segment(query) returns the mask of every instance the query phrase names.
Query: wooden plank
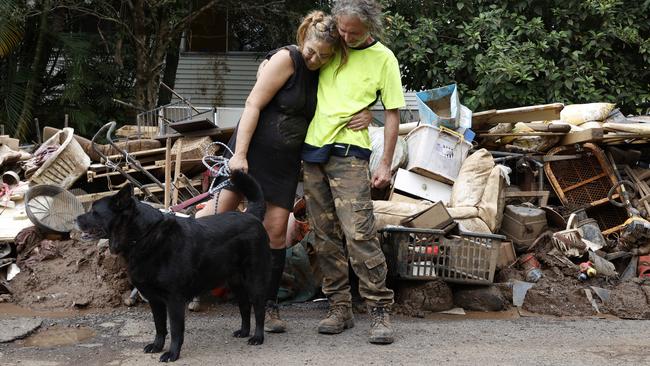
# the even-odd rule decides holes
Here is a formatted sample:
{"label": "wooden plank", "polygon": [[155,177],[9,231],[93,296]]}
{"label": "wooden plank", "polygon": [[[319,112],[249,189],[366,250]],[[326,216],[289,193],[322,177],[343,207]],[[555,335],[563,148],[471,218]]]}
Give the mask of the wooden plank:
{"label": "wooden plank", "polygon": [[171,138],[168,137],[166,140],[165,161],[165,165],[164,170],[165,168],[164,195],[164,209],[168,209],[170,205],[171,173]]}
{"label": "wooden plank", "polygon": [[[104,192],[95,193],[89,194],[76,196],[77,200],[82,203],[93,202],[104,197],[110,196],[118,192],[116,191],[106,191]],[[162,192],[162,188],[156,186],[147,187],[147,188],[151,194]],[[190,181],[192,187],[196,186],[200,186],[202,184],[201,179],[196,179]],[[138,187],[134,187],[134,194],[138,196],[145,195]],[[188,184],[184,183],[180,183],[179,188],[186,188]]]}
{"label": "wooden plank", "polygon": [[[87,181],[92,182],[96,179],[106,177],[122,175],[118,171],[100,172],[89,170],[87,173]],[[143,169],[149,171],[159,169],[163,169],[165,165],[151,165],[149,166],[143,166]],[[123,167],[123,171],[129,174],[132,173],[138,173],[142,171],[138,169],[126,169]]]}
{"label": "wooden plank", "polygon": [[567,134],[563,137],[559,143],[562,146],[571,145],[580,143],[601,141],[603,138],[603,128],[592,128],[579,131],[571,132]]}
{"label": "wooden plank", "polygon": [[607,173],[604,172],[602,173],[587,179],[568,187],[562,189],[565,193],[572,190],[583,186],[599,179],[607,176]]}
{"label": "wooden plank", "polygon": [[641,200],[643,200],[646,196],[650,195],[650,187],[643,181],[638,178],[638,177],[630,167],[629,165],[625,165],[624,168],[625,173],[628,175],[637,186],[640,191]]}
{"label": "wooden plank", "polygon": [[529,122],[524,124],[535,131],[542,132],[558,132],[569,133],[571,130],[571,125],[567,124],[549,124],[541,122]]}
{"label": "wooden plank", "polygon": [[509,136],[514,137],[537,136],[564,136],[568,133],[560,132],[521,132],[519,133],[484,133],[477,135],[480,137],[504,137]]}
{"label": "wooden plank", "polygon": [[623,132],[609,132],[602,137],[605,139],[648,139],[650,138],[650,134],[627,133]]}
{"label": "wooden plank", "polygon": [[[149,150],[145,150],[134,152],[129,152],[130,157],[137,157],[155,155],[162,155],[166,150],[165,146],[161,148],[153,149]],[[125,157],[124,156],[123,154],[115,154],[117,155],[112,155],[108,156],[108,160],[113,160],[121,158]]]}
{"label": "wooden plank", "polygon": [[[176,154],[176,158],[174,170],[174,181],[173,179],[174,184],[173,195],[171,204],[175,206],[178,202],[178,196],[179,190],[176,188],[178,183],[178,179],[180,174],[182,153],[183,139],[179,139],[177,142],[178,148],[177,152],[181,152]],[[171,169],[171,166],[165,168],[167,169]]]}
{"label": "wooden plank", "polygon": [[472,129],[477,130],[486,125],[495,125],[499,123],[507,123],[526,122],[550,120],[556,120],[560,119],[560,113],[564,106],[562,103],[555,103],[551,104],[530,106],[500,110],[491,110],[482,112],[474,113],[472,117]]}
{"label": "wooden plank", "polygon": [[643,172],[637,175],[637,176],[639,179],[644,181],[650,178],[650,170],[647,170]]}

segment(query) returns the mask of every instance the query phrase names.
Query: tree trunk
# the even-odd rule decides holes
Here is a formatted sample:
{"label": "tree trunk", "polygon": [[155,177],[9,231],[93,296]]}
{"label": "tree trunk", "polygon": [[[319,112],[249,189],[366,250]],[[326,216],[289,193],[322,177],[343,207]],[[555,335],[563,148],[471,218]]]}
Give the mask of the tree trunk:
{"label": "tree trunk", "polygon": [[24,139],[28,134],[32,126],[32,113],[34,105],[35,95],[40,86],[40,79],[45,69],[47,60],[44,56],[46,52],[46,41],[48,30],[48,17],[51,7],[51,0],[45,0],[44,2],[39,24],[39,31],[34,56],[31,73],[25,89],[25,96],[21,113],[16,126],[15,137],[19,139]]}
{"label": "tree trunk", "polygon": [[[175,85],[175,81],[177,69],[179,61],[180,41],[180,37],[175,37],[173,41],[172,41],[166,54],[164,74],[163,75],[163,82],[168,86],[173,89]],[[158,93],[158,101],[157,105],[160,106],[165,105],[170,103],[172,98],[172,92],[163,87],[160,87]]]}

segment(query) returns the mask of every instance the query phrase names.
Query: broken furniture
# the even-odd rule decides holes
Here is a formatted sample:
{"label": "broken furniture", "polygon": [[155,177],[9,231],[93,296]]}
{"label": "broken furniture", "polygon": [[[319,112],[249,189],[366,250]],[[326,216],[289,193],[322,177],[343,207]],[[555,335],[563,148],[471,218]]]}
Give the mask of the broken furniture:
{"label": "broken furniture", "polygon": [[106,131],[105,137],[111,146],[121,152],[125,162],[132,168],[142,173],[151,181],[153,185],[164,188],[163,184],[147,170],[143,168],[139,161],[127,152],[121,149],[113,142],[112,135],[116,125],[115,121],[112,121],[101,127],[92,138],[93,147],[97,153],[102,157],[103,164],[108,168],[116,171],[135,186],[145,193],[146,198],[153,202],[160,203],[157,197],[150,192],[147,185],[142,184],[118,164],[115,163],[99,149],[99,146],[96,142],[97,138],[102,135],[102,132]]}
{"label": "broken furniture", "polygon": [[216,113],[215,108],[198,108],[191,104],[190,101],[180,95],[163,83],[160,84],[166,88],[176,96],[179,100],[151,110],[142,112],[137,115],[137,134],[139,135],[145,132],[146,129],[149,134],[152,129],[157,129],[156,139],[164,139],[170,137],[178,137],[180,133],[185,136],[207,136],[216,135],[221,132],[216,124]]}
{"label": "broken furniture", "polygon": [[[557,147],[549,151],[546,156],[571,155],[581,154],[579,159],[548,161],[545,165],[544,169],[551,184],[562,204],[572,210],[585,209],[588,217],[595,218],[604,235],[618,231],[623,223],[627,220],[628,216],[625,209],[612,204],[608,198],[608,192],[618,183],[612,168],[603,151],[597,146],[589,142],[581,146],[567,146]],[[616,194],[611,198],[618,199],[620,194]]]}

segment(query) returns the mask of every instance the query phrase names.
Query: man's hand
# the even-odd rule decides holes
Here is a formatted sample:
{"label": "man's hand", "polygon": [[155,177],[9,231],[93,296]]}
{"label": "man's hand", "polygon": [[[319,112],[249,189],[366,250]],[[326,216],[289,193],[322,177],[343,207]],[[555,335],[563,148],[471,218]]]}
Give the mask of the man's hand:
{"label": "man's hand", "polygon": [[239,154],[235,153],[232,158],[228,161],[230,171],[232,172],[238,170],[240,170],[246,173],[248,172],[248,161],[247,163],[246,155],[242,154]]}
{"label": "man's hand", "polygon": [[359,131],[368,128],[373,119],[373,114],[367,109],[365,109],[360,112],[354,115],[347,124],[347,127],[355,131]]}
{"label": "man's hand", "polygon": [[372,177],[371,182],[373,188],[381,189],[386,187],[391,181],[392,176],[389,163],[380,162]]}

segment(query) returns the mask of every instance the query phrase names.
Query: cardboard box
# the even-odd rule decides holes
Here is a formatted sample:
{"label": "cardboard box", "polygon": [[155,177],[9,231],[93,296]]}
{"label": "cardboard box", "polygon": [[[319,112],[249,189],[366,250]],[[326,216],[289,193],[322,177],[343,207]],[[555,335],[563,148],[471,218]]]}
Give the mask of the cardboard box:
{"label": "cardboard box", "polygon": [[504,268],[514,263],[517,257],[514,248],[512,241],[503,241],[499,249],[499,253],[497,263],[497,268]]}
{"label": "cardboard box", "polygon": [[414,173],[404,169],[399,169],[396,175],[393,187],[394,191],[399,194],[399,193],[403,192],[413,196],[428,200],[432,202],[436,202],[440,201],[446,205],[449,203],[451,197],[452,187],[451,185]]}
{"label": "cardboard box", "polygon": [[17,139],[11,138],[10,136],[6,135],[0,135],[0,145],[5,145],[11,149],[11,150],[18,151],[19,149],[19,140]]}
{"label": "cardboard box", "polygon": [[453,222],[452,216],[450,216],[442,202],[436,202],[436,203],[422,211],[403,220],[402,220],[401,224],[405,226],[417,228],[438,229],[444,228]]}

